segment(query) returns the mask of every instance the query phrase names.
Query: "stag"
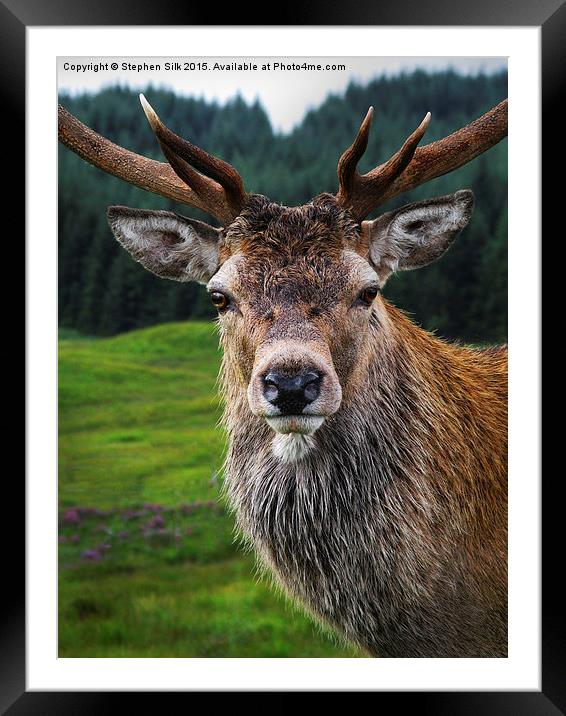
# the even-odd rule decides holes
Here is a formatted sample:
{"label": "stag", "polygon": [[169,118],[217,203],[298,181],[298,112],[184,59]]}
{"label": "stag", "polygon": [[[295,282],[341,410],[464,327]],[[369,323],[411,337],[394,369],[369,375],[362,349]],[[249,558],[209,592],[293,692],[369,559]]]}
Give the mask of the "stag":
{"label": "stag", "polygon": [[168,163],[153,161],[116,146],[59,107],[59,139],[86,161],[143,189],[205,211],[220,222],[222,229],[172,212],[109,207],[108,220],[116,239],[144,267],[164,278],[205,283],[218,315],[223,357],[221,376],[228,447],[225,469],[226,490],[241,533],[279,584],[314,616],[373,657],[504,657],[507,653],[507,409],[506,348],[472,349],[445,342],[414,324],[380,294],[392,272],[419,268],[439,258],[469,221],[475,200],[469,190],[404,206],[367,221],[368,214],[389,199],[465,164],[501,140],[507,133],[507,101],[448,137],[418,148],[430,120],[430,113],[389,160],[363,175],[356,169],[367,144],[374,109],[370,108],[355,139],[338,161],[338,193],[323,193],[300,207],[285,207],[246,190],[236,169],[168,130],[142,95],[142,106]]}

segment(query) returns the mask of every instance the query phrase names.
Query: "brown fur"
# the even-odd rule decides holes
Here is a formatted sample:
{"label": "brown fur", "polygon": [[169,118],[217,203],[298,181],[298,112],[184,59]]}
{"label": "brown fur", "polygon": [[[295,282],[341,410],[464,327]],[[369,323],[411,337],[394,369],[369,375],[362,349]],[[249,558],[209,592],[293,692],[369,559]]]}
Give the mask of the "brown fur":
{"label": "brown fur", "polygon": [[[228,492],[236,507],[240,526],[286,589],[297,596],[312,611],[374,654],[386,656],[503,656],[506,652],[506,348],[475,350],[449,344],[422,330],[381,297],[375,301],[369,322],[349,311],[354,285],[353,270],[342,250],[351,246],[360,252],[360,239],[356,228],[322,201],[321,207],[331,226],[322,221],[319,209],[281,209],[271,205],[266,223],[255,213],[255,227],[248,226],[245,217],[229,233],[225,243],[242,258],[234,288],[242,306],[242,316],[222,319],[226,421],[231,443],[227,466]],[[340,409],[315,433],[313,454],[289,468],[276,465],[270,455],[272,435],[261,418],[247,411],[246,388],[253,376],[255,358],[275,336],[278,342],[310,342],[327,347],[344,393]],[[350,565],[360,582],[378,581],[372,597],[352,596],[356,588],[345,574],[345,551],[302,566],[299,550],[326,553],[316,529],[297,544],[289,533],[279,540],[265,533],[266,504],[278,504],[279,520],[285,512],[285,496],[294,495],[300,483],[316,480],[366,480],[377,494],[371,501],[364,497],[364,533],[354,540],[351,533],[341,536],[362,562]],[[336,541],[347,511],[357,512],[347,499],[327,519],[326,545]],[[348,593],[337,607],[321,609],[334,571],[339,575],[334,588]],[[368,599],[381,602],[371,635],[364,633],[368,626]],[[329,504],[341,500],[329,484],[312,489]],[[288,506],[287,530],[309,519]],[[326,559],[328,563],[318,588],[314,575]],[[354,619],[355,610],[364,610],[363,625]],[[366,550],[376,550],[374,557],[361,558]],[[288,543],[295,544],[296,554],[288,554]],[[379,554],[386,554],[386,567]]]}
{"label": "brown fur", "polygon": [[228,491],[236,510],[240,526],[282,585],[318,616],[376,656],[506,656],[506,558],[507,482],[506,351],[479,351],[448,345],[423,331],[385,301],[380,299],[363,346],[367,359],[346,393],[339,411],[315,433],[317,445],[310,456],[289,468],[275,464],[270,455],[271,433],[261,419],[248,412],[245,393],[232,378],[234,355],[226,341],[223,373],[226,399],[225,420],[231,443],[227,464]]}

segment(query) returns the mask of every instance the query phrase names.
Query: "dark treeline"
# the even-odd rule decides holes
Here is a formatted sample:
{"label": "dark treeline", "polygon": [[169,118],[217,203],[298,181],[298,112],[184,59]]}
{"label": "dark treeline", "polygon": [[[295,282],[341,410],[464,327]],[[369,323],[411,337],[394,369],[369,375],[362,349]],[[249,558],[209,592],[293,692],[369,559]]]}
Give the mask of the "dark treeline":
{"label": "dark treeline", "polygon": [[[275,134],[260,103],[248,104],[239,97],[224,105],[176,96],[173,92],[150,87],[144,92],[163,120],[178,133],[233,164],[244,178],[246,188],[289,206],[303,203],[322,191],[337,190],[336,167],[339,156],[351,142],[369,105],[375,105],[376,113],[369,146],[359,168],[364,172],[388,158],[422,119],[426,111],[432,111],[432,121],[423,143],[446,136],[484,112],[507,96],[507,73],[463,77],[451,71],[430,74],[419,71],[391,78],[379,78],[364,86],[351,84],[343,96],[331,96],[317,109],[309,112],[302,123],[289,135]],[[62,146],[59,151],[59,325],[93,335],[107,335],[167,321],[210,317],[214,315],[203,287],[159,279],[143,269],[122,250],[112,236],[105,219],[107,205],[120,204],[136,207],[169,209],[214,223],[208,216],[132,187],[90,166]],[[507,327],[507,140],[467,165],[379,208],[381,212],[405,203],[470,187],[476,194],[476,208],[470,224],[442,261],[418,271],[401,273],[390,280],[385,293],[392,302],[409,312],[417,322],[445,337],[474,343],[506,341]],[[140,107],[136,92],[116,87],[93,94],[60,98],[61,103],[86,124],[121,145],[149,157],[163,159]]]}

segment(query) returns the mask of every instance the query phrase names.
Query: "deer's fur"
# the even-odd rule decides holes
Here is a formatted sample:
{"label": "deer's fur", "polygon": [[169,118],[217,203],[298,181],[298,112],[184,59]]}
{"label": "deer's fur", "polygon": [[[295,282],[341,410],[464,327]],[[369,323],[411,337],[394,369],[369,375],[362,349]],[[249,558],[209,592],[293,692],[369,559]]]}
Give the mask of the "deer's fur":
{"label": "deer's fur", "polygon": [[[229,438],[225,483],[241,530],[284,588],[320,618],[373,655],[387,657],[506,656],[506,462],[507,430],[506,407],[506,349],[473,350],[448,344],[419,328],[381,297],[376,299],[364,336],[355,346],[354,365],[338,367],[344,395],[339,409],[313,436],[275,435],[262,418],[248,410],[247,386],[253,367],[253,349],[246,360],[247,331],[239,340],[223,329],[224,364],[222,373],[226,407],[224,419]],[[303,296],[309,296],[309,280],[302,274]],[[310,284],[311,299],[325,303]],[[321,241],[317,251],[333,251]],[[294,246],[295,259],[302,252]]]}

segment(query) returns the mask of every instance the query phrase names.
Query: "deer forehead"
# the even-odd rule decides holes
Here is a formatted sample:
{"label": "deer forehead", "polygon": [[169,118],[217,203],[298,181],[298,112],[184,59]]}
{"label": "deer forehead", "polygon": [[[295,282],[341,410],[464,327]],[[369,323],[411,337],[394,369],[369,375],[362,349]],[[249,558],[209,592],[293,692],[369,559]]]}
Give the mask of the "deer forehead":
{"label": "deer forehead", "polygon": [[325,294],[327,298],[336,298],[350,286],[364,280],[366,275],[371,281],[374,275],[368,263],[355,253],[354,248],[359,244],[359,230],[348,214],[338,207],[333,197],[322,195],[309,204],[298,207],[287,207],[276,204],[261,196],[255,195],[242,213],[223,233],[220,250],[220,269],[209,284],[209,289],[224,287],[241,296],[262,296],[273,299],[306,300]]}
{"label": "deer forehead", "polygon": [[296,207],[288,207],[277,204],[260,195],[252,195],[243,211],[224,232],[222,250],[224,257],[237,253],[260,259],[264,257],[272,260],[276,257],[282,258],[302,255],[306,257],[324,256],[328,258],[337,257],[345,245],[354,244],[359,240],[359,230],[348,213],[339,207],[334,197],[327,195],[321,195],[308,204]]}
{"label": "deer forehead", "polygon": [[331,304],[357,291],[364,286],[377,281],[377,275],[368,262],[352,250],[347,248],[342,250],[335,256],[320,255],[314,256],[304,253],[284,255],[275,251],[269,253],[262,250],[260,255],[252,253],[239,253],[228,258],[208,283],[208,290],[228,290],[237,298],[249,300],[259,312],[274,303],[319,305],[324,303]]}

